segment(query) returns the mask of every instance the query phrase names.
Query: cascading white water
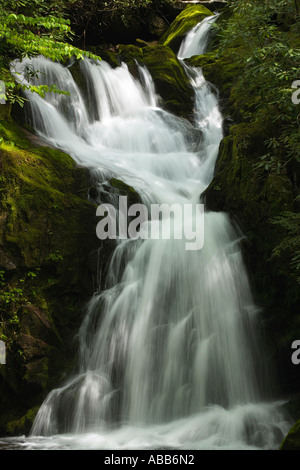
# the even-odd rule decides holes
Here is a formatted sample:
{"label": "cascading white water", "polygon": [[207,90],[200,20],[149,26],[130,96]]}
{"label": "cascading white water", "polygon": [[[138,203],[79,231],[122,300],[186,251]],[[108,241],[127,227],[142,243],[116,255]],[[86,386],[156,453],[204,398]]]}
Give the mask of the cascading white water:
{"label": "cascading white water", "polygon": [[216,15],[206,17],[204,20],[191,29],[191,31],[187,34],[182,42],[178,52],[178,58],[188,58],[194,55],[201,55],[206,51],[209,40],[209,36],[212,24],[217,20],[219,14],[214,14]]}
{"label": "cascading white water", "polygon": [[[30,436],[24,444],[30,448],[92,448],[114,449],[127,448],[271,448],[277,445],[288,427],[275,403],[261,403],[259,365],[262,360],[256,322],[257,315],[238,243],[240,236],[225,213],[206,212],[204,218],[205,240],[202,250],[186,251],[185,240],[175,239],[119,240],[111,262],[105,291],[95,293],[90,302],[80,330],[80,357],[78,373],[61,387],[51,391],[39,411]],[[31,122],[41,136],[72,155],[77,162],[90,168],[99,178],[99,184],[115,175],[135,188],[144,204],[160,203],[197,204],[202,193],[211,181],[222,135],[222,120],[216,96],[204,79],[201,70],[185,67],[195,91],[195,122],[193,126],[157,107],[154,85],[147,70],[140,67],[141,80],[134,79],[125,65],[113,69],[106,63],[82,62],[81,69],[86,85],[86,97],[77,87],[68,68],[40,57],[14,65],[25,81],[24,64],[40,71],[44,78],[71,92],[71,97],[48,94],[45,100],[30,94]],[[211,18],[202,23],[187,36],[180,49],[180,59],[205,50]]]}

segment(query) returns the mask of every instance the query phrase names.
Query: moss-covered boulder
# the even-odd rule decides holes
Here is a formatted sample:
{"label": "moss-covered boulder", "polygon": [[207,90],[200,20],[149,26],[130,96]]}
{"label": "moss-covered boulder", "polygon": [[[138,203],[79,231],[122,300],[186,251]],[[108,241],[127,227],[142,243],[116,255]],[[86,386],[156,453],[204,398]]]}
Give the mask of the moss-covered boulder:
{"label": "moss-covered boulder", "polygon": [[123,181],[119,179],[115,178],[111,178],[108,182],[107,184],[108,186],[109,192],[115,194],[119,197],[120,196],[126,196],[128,199],[128,204],[131,205],[141,203],[141,201],[140,197],[136,191],[132,186],[130,186]]}
{"label": "moss-covered boulder", "polygon": [[128,204],[131,205],[137,203],[142,203],[139,195],[134,188],[126,183],[120,179],[116,178],[112,178],[102,183],[97,182],[99,181],[94,181],[94,185],[90,187],[89,192],[89,198],[97,204],[108,203],[114,204],[120,196],[126,196],[128,200]]}
{"label": "moss-covered boulder", "polygon": [[0,121],[0,312],[0,338],[6,345],[6,364],[0,365],[0,431],[1,435],[17,432],[27,432],[30,419],[34,414],[27,411],[41,403],[48,390],[57,385],[64,375],[74,367],[75,347],[73,340],[81,321],[84,306],[94,288],[88,264],[89,253],[100,245],[96,235],[96,208],[87,198],[90,181],[89,171],[77,167],[71,157],[57,150],[40,145],[36,138],[28,139],[29,133],[8,119]]}
{"label": "moss-covered boulder", "polygon": [[119,45],[119,54],[120,60],[127,63],[134,74],[137,74],[136,65],[136,61],[141,65],[146,66],[154,81],[156,90],[159,95],[162,99],[161,106],[179,116],[188,118],[192,118],[193,113],[194,93],[189,80],[182,65],[174,53],[170,48],[163,45],[157,45],[141,47],[130,45]]}
{"label": "moss-covered boulder", "polygon": [[212,210],[226,210],[236,215],[239,214],[239,218],[242,224],[254,228],[268,217],[273,217],[281,211],[290,210],[293,206],[292,184],[288,177],[275,171],[266,171],[263,165],[259,165],[260,157],[263,153],[268,132],[267,126],[262,130],[260,122],[239,123],[231,127],[228,136],[224,137],[220,145],[219,154],[215,169],[215,178],[205,193],[206,200]]}
{"label": "moss-covered boulder", "polygon": [[280,447],[280,450],[300,450],[300,420],[298,420],[293,426],[283,441]]}
{"label": "moss-covered boulder", "polygon": [[28,433],[38,408],[49,391],[59,385],[77,366],[77,345],[75,339],[82,320],[87,302],[94,291],[105,284],[105,276],[111,255],[115,247],[115,241],[100,241],[96,234],[96,227],[99,220],[95,213],[97,205],[108,200],[113,202],[119,195],[126,195],[131,203],[140,201],[135,189],[114,177],[100,185],[94,174],[87,169],[79,167],[69,155],[52,148],[11,119],[3,106],[3,120],[0,119],[0,338],[6,345],[6,364],[0,364],[0,435],[12,435]]}
{"label": "moss-covered boulder", "polygon": [[256,302],[262,309],[262,323],[264,328],[265,346],[265,354],[277,368],[277,378],[283,393],[297,393],[300,385],[299,372],[291,360],[291,344],[299,335],[300,316],[298,307],[300,299],[297,272],[293,268],[292,260],[299,245],[299,205],[295,196],[295,188],[288,171],[279,170],[269,162],[265,161],[264,156],[267,152],[266,142],[274,133],[274,125],[265,121],[263,126],[261,120],[250,122],[241,122],[230,127],[228,134],[221,143],[213,181],[204,193],[204,199],[207,209],[227,212],[237,221],[245,236],[242,245],[245,258],[254,292]]}
{"label": "moss-covered boulder", "polygon": [[291,362],[291,344],[299,335],[300,318],[298,305],[300,300],[297,273],[293,268],[292,260],[299,240],[299,216],[297,219],[298,204],[295,198],[295,188],[287,171],[280,170],[265,162],[263,156],[267,153],[266,140],[274,133],[273,124],[266,121],[264,127],[260,121],[238,123],[232,126],[228,134],[221,143],[213,181],[204,193],[204,200],[209,210],[228,212],[241,228],[245,236],[242,245],[257,304],[262,308],[262,317],[265,330],[265,347],[266,355],[276,367],[278,374],[277,378],[284,393],[297,393],[300,383],[298,370]]}
{"label": "moss-covered boulder", "polygon": [[189,5],[179,14],[159,41],[160,44],[170,47],[176,54],[179,49],[181,43],[187,33],[207,16],[211,16],[213,13],[209,9],[202,5]]}
{"label": "moss-covered boulder", "polygon": [[216,86],[218,90],[220,98],[219,102],[220,108],[225,119],[230,117],[230,122],[243,122],[243,109],[241,109],[239,98],[235,94],[235,85],[243,67],[238,59],[234,60],[237,56],[236,51],[232,50],[232,55],[220,56],[217,50],[215,50],[204,54],[185,59],[185,61],[188,65],[201,68],[206,80]]}

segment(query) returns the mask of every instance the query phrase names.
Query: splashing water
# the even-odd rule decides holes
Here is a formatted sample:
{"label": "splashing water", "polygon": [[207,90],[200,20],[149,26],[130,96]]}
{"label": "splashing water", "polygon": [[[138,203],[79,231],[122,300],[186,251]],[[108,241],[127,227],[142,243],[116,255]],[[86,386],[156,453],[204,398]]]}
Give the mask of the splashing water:
{"label": "splashing water", "polygon": [[[186,251],[184,239],[118,240],[107,277],[107,289],[94,294],[89,303],[79,334],[80,343],[78,373],[48,395],[37,414],[30,437],[18,441],[19,446],[34,449],[70,448],[93,449],[206,449],[221,448],[240,449],[277,447],[289,426],[279,410],[279,403],[263,402],[261,392],[264,369],[257,322],[258,310],[254,305],[239,246],[240,235],[225,213],[206,212],[204,218],[205,238],[203,248],[197,251]],[[27,94],[30,101],[30,122],[38,134],[53,145],[66,151],[81,165],[88,167],[101,184],[114,176],[134,187],[145,205],[160,203],[197,204],[202,193],[211,182],[220,142],[223,136],[221,116],[216,95],[199,70],[184,65],[195,91],[195,108],[194,125],[159,108],[154,85],[148,70],[139,66],[140,79],[134,78],[125,64],[113,69],[105,62],[98,63],[85,60],[80,65],[85,84],[84,94],[77,86],[68,68],[39,57],[14,64],[16,70],[26,82],[26,66],[39,71],[43,79],[71,92],[69,97],[49,93],[44,100],[37,95]],[[206,19],[190,32],[182,43],[179,53],[180,60],[205,51],[213,17]]]}

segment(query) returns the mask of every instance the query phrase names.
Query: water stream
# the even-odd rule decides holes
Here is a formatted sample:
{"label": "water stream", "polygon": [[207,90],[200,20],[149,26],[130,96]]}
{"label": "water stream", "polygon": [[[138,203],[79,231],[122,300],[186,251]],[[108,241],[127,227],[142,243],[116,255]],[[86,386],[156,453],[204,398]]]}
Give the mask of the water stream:
{"label": "water stream", "polygon": [[[31,449],[214,449],[276,448],[289,427],[281,413],[279,404],[267,400],[268,392],[263,348],[259,338],[259,310],[254,303],[239,245],[241,234],[226,214],[205,211],[204,216],[204,244],[200,250],[187,250],[185,239],[118,239],[106,281],[107,289],[96,291],[88,304],[85,317],[79,332],[79,361],[77,373],[50,393],[40,408],[29,437],[19,439],[18,445]],[[205,80],[200,69],[184,66],[195,91],[195,113],[193,125],[159,107],[154,83],[147,69],[139,67],[140,79],[133,78],[125,63],[113,70],[108,63],[85,60],[81,63],[81,73],[86,84],[84,93],[77,86],[68,67],[40,57],[14,64],[17,70],[26,81],[26,66],[39,71],[44,83],[54,83],[72,93],[69,97],[48,93],[45,99],[30,93],[30,123],[41,137],[70,154],[78,164],[89,168],[100,188],[113,176],[134,187],[146,207],[156,204],[196,205],[212,179],[220,142],[223,136],[222,119],[215,90]],[[207,19],[192,30],[182,44],[178,55],[180,60],[205,51],[212,19]],[[174,214],[175,225],[180,222]]]}

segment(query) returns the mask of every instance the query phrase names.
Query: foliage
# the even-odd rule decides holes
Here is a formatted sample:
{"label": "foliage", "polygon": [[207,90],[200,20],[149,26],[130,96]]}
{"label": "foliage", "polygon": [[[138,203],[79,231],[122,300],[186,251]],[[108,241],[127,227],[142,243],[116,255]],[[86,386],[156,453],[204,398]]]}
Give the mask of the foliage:
{"label": "foliage", "polygon": [[63,256],[62,255],[59,251],[60,250],[56,250],[55,252],[49,254],[48,259],[49,261],[58,262],[63,260]]}
{"label": "foliage", "polygon": [[30,303],[28,299],[34,296],[34,292],[32,292],[32,281],[37,278],[40,271],[38,267],[36,270],[27,271],[22,278],[12,281],[7,281],[5,271],[1,270],[0,273],[0,286],[1,290],[0,295],[0,325],[6,322],[9,324],[18,324],[19,322],[17,312],[21,305]]}
{"label": "foliage", "polygon": [[55,61],[64,61],[69,58],[74,57],[77,59],[81,59],[87,56],[98,59],[98,57],[88,52],[83,51],[78,48],[73,46],[66,41],[72,39],[72,32],[70,26],[70,20],[65,18],[63,13],[62,2],[57,5],[51,1],[33,0],[26,1],[22,0],[9,1],[4,0],[0,14],[0,79],[5,83],[6,93],[6,99],[10,102],[17,102],[22,105],[23,101],[19,96],[17,91],[21,88],[26,88],[43,96],[45,92],[49,91],[62,92],[53,85],[50,89],[44,86],[34,86],[17,83],[15,81],[8,71],[10,61],[16,58],[20,59],[31,56],[38,55],[43,55]]}
{"label": "foliage", "polygon": [[279,243],[273,248],[271,259],[281,260],[284,264],[288,260],[291,274],[300,282],[300,221],[298,209],[299,201],[300,137],[300,105],[292,101],[294,82],[300,79],[300,15],[299,0],[231,0],[228,10],[229,15],[223,23],[219,33],[219,44],[218,57],[233,61],[239,64],[240,73],[236,76],[232,88],[230,99],[237,104],[241,114],[241,120],[258,123],[261,129],[266,129],[266,136],[257,158],[252,162],[252,169],[256,177],[267,178],[271,174],[288,176],[292,184],[294,201],[292,209],[283,211],[271,219],[270,223],[277,226],[281,231],[282,237]]}
{"label": "foliage", "polygon": [[[72,57],[79,59],[86,57],[99,58],[91,53],[74,46],[75,35],[71,28],[71,24],[79,35],[85,36],[87,29],[91,29],[93,34],[107,30],[115,23],[119,25],[124,25],[129,28],[135,24],[143,23],[147,15],[173,3],[173,0],[63,0],[56,2],[50,0],[2,0],[2,7],[0,13],[0,79],[5,83],[6,93],[5,97],[7,101],[12,103],[16,102],[23,106],[24,99],[18,94],[21,88],[26,88],[43,96],[45,92],[50,91],[61,93],[53,84],[52,88],[27,86],[17,83],[8,71],[10,62],[16,58],[21,59],[25,57],[36,55],[43,55],[55,61],[64,61]],[[84,49],[86,43],[83,39]]]}
{"label": "foliage", "polygon": [[300,109],[292,101],[293,90],[292,85],[295,80],[300,77],[300,43],[299,39],[300,25],[300,19],[297,4],[294,0],[243,0],[237,1],[230,1],[230,9],[232,14],[221,34],[219,54],[223,56],[232,54],[238,57],[243,69],[235,86],[234,94],[238,99],[246,119],[271,119],[276,125],[276,136],[267,142],[268,152],[264,157],[267,161],[267,168],[273,167],[277,170],[279,166],[283,167],[293,158],[300,162],[299,148],[300,136],[299,126],[300,118]]}
{"label": "foliage", "polygon": [[127,29],[134,28],[138,25],[146,25],[150,16],[156,13],[164,14],[164,10],[176,3],[176,0],[66,0],[66,10],[71,21],[72,27],[84,44],[87,34],[94,36],[101,41],[105,41],[106,34],[112,29]]}
{"label": "foliage", "polygon": [[286,211],[279,216],[274,218],[271,222],[283,228],[286,232],[287,236],[283,238],[279,244],[275,247],[272,254],[272,258],[280,257],[285,254],[289,254],[292,271],[296,278],[298,283],[300,284],[300,212],[297,213]]}
{"label": "foliage", "polygon": [[17,312],[22,303],[27,301],[24,295],[22,284],[24,283],[24,279],[20,279],[19,282],[12,285],[6,281],[5,276],[5,271],[0,271],[0,290],[1,288],[0,297],[0,338],[5,342],[7,347],[10,347],[12,340],[8,340],[8,337],[3,333],[6,332],[7,334],[10,328],[14,329],[18,327],[19,323],[19,318]]}

